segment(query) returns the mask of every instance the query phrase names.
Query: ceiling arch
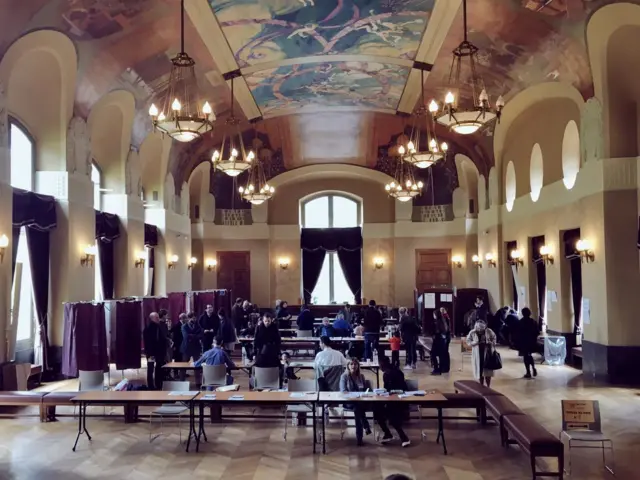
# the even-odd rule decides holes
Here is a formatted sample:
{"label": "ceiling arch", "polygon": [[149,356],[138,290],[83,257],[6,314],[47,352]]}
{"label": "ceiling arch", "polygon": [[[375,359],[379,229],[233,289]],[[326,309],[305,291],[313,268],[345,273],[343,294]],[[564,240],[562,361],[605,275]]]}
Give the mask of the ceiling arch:
{"label": "ceiling arch", "polygon": [[390,176],[380,171],[364,167],[347,164],[314,164],[286,171],[272,178],[269,182],[275,189],[287,184],[315,179],[332,178],[340,177],[367,179],[375,182],[384,185],[393,180]]}

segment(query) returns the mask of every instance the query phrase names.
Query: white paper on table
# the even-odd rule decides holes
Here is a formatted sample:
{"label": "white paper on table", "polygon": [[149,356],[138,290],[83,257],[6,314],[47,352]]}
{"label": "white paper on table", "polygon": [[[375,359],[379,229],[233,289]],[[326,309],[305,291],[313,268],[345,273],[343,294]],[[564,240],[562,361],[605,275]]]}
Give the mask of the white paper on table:
{"label": "white paper on table", "polygon": [[434,293],[425,293],[425,303],[424,308],[429,308],[431,309],[436,308],[436,294]]}
{"label": "white paper on table", "polygon": [[291,398],[304,398],[306,397],[306,393],[304,392],[291,392],[290,395]]}
{"label": "white paper on table", "polygon": [[426,395],[426,391],[422,390],[419,390],[415,391],[411,391],[405,392],[407,396],[424,396]]}
{"label": "white paper on table", "polygon": [[173,391],[168,394],[170,396],[185,396],[192,395],[194,396],[198,394],[200,392],[196,391]]}
{"label": "white paper on table", "polygon": [[233,395],[229,397],[229,400],[244,400],[244,396],[242,395]]}
{"label": "white paper on table", "polygon": [[216,395],[214,394],[206,394],[201,398],[204,400],[214,400],[216,399]]}

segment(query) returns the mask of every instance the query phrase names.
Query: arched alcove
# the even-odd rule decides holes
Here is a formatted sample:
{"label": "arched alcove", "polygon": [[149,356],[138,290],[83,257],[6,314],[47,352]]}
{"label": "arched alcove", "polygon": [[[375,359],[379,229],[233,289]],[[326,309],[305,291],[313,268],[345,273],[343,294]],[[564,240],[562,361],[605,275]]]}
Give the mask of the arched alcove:
{"label": "arched alcove", "polygon": [[514,164],[511,160],[507,165],[506,171],[505,182],[505,201],[506,207],[508,211],[512,211],[513,207],[516,197],[516,176]]}
{"label": "arched alcove", "polygon": [[484,175],[480,175],[478,179],[478,212],[483,211],[488,208],[487,199],[488,201],[487,188],[487,184],[486,179]]}
{"label": "arched alcove", "polygon": [[496,167],[492,167],[489,172],[488,185],[489,207],[500,205],[500,191],[499,184],[498,171]]}
{"label": "arched alcove", "polygon": [[467,155],[457,154],[455,160],[458,177],[458,182],[461,188],[464,192],[464,198],[462,199],[460,194],[456,195],[454,190],[454,211],[456,208],[456,203],[462,200],[465,206],[459,205],[464,208],[465,215],[476,216],[479,210],[478,187],[478,182],[479,172],[476,165]]}
{"label": "arched alcove", "polygon": [[563,182],[567,189],[571,189],[575,184],[580,167],[580,139],[578,127],[574,121],[570,121],[565,128],[562,144],[562,160]]}
{"label": "arched alcove", "polygon": [[189,178],[188,183],[188,189],[190,200],[190,210],[189,215],[193,222],[213,222],[215,215],[215,198],[210,192],[211,162],[202,162],[194,169]]}
{"label": "arched alcove", "polygon": [[0,62],[0,81],[5,87],[9,114],[19,120],[33,136],[37,144],[37,148],[35,170],[66,171],[66,136],[68,123],[72,117],[77,73],[77,53],[71,40],[64,34],[51,30],[38,30],[25,35],[17,40],[10,46]]}
{"label": "arched alcove", "polygon": [[141,176],[142,186],[145,193],[145,200],[149,205],[153,205],[159,208],[161,207],[163,200],[164,183],[170,147],[170,140],[165,139],[158,133],[150,133],[141,144],[139,152],[141,171]]}
{"label": "arched alcove", "polygon": [[533,147],[530,158],[530,195],[533,202],[536,202],[539,198],[543,186],[544,176],[544,164],[542,151],[539,143],[536,143]]}

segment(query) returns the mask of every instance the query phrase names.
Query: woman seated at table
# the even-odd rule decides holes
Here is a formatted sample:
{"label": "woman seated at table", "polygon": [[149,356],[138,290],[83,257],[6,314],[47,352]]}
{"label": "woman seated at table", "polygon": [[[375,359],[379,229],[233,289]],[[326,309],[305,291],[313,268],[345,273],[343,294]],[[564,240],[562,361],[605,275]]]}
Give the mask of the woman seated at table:
{"label": "woman seated at table", "polygon": [[[359,392],[364,392],[367,388],[367,383],[363,374],[361,373],[359,360],[355,359],[350,359],[347,365],[347,371],[343,373],[340,379],[340,390],[342,393]],[[357,445],[360,446],[364,445],[363,438],[363,429],[367,435],[371,435],[371,429],[366,416],[366,410],[363,404],[356,403],[354,404],[345,404],[345,408],[353,409],[355,421]]]}
{"label": "woman seated at table", "polygon": [[[291,329],[291,320],[292,316],[288,310],[288,303],[285,301],[281,301],[279,305],[276,308],[276,320],[279,329]],[[285,336],[293,336],[290,332],[285,332],[288,334]]]}

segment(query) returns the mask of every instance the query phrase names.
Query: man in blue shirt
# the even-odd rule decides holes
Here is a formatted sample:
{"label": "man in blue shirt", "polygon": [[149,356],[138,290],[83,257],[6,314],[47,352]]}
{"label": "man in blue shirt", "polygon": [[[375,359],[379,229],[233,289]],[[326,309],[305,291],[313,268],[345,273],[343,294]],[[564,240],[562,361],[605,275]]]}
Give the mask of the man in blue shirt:
{"label": "man in blue shirt", "polygon": [[347,337],[351,335],[351,327],[349,323],[342,313],[338,313],[333,323],[334,332],[336,336]]}
{"label": "man in blue shirt", "polygon": [[201,358],[194,362],[194,367],[200,367],[203,365],[207,365],[211,366],[216,365],[227,365],[227,385],[233,384],[233,378],[230,374],[230,369],[235,368],[235,364],[230,358],[227,352],[222,347],[222,341],[220,337],[214,337],[213,341],[212,348],[204,353]]}

